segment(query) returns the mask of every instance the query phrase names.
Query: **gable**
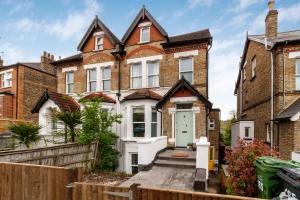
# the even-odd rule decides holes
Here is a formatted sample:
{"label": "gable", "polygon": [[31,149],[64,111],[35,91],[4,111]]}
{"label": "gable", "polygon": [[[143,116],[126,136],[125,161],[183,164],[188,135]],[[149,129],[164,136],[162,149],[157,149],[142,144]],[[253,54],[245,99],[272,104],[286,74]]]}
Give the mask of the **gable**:
{"label": "gable", "polygon": [[[90,52],[95,50],[95,44],[96,36],[93,34],[103,32],[100,28],[96,29],[90,34],[90,35],[87,40],[84,46],[83,45],[83,49],[82,52],[87,53],[85,52]],[[108,37],[104,34],[103,37],[103,42],[104,50],[109,49],[110,49],[114,48],[113,44],[109,41]]]}
{"label": "gable", "polygon": [[[125,43],[125,45],[130,46],[135,45],[140,43],[140,41],[141,27],[140,27],[137,25],[133,30],[132,32]],[[159,31],[152,23],[149,27],[150,27],[150,42],[163,41],[165,39],[164,37]],[[139,24],[144,23],[151,23],[148,19],[144,19],[139,22]]]}
{"label": "gable", "polygon": [[144,6],[139,12],[128,29],[124,35],[122,39],[123,44],[127,45],[128,46],[138,44],[140,40],[140,34],[141,26],[145,27],[149,27],[150,25],[150,42],[166,40],[168,36],[166,32],[161,26],[153,17]]}

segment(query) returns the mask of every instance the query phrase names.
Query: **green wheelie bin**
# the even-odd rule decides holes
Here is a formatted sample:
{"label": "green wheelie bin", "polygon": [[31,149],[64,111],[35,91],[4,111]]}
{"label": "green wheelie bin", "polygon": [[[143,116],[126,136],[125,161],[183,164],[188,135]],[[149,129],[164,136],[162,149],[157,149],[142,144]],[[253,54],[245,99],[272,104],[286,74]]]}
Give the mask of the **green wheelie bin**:
{"label": "green wheelie bin", "polygon": [[282,185],[282,180],[277,176],[277,172],[283,168],[286,167],[294,168],[298,168],[300,167],[300,163],[299,163],[292,161],[286,161],[274,158],[275,157],[259,157],[259,158],[255,160],[254,164],[256,168],[257,177],[258,181],[258,196],[261,198],[270,199],[279,195],[282,190],[283,184]]}

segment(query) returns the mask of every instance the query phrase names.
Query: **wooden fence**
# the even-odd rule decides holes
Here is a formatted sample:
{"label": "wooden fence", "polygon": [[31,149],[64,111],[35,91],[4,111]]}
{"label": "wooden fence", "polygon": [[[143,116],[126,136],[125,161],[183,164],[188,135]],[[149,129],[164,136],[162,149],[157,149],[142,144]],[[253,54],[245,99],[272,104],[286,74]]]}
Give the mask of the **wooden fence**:
{"label": "wooden fence", "polygon": [[76,143],[70,143],[72,144],[67,144],[48,147],[23,150],[0,151],[0,162],[7,162],[24,163],[40,165],[56,166],[63,167],[85,167],[89,168],[91,164],[95,157],[96,147],[96,143],[89,145],[80,145]]}
{"label": "wooden fence", "polygon": [[[134,195],[135,196],[134,200],[253,200],[256,198],[251,198],[236,196],[225,195],[196,192],[192,192],[176,190],[172,190],[148,188],[142,188],[138,187]],[[128,198],[123,197],[119,197],[106,193],[109,192],[128,192],[130,189],[123,187],[118,187],[99,185],[95,184],[81,183],[75,183],[73,189],[73,200],[128,200]]]}
{"label": "wooden fence", "polygon": [[81,174],[79,169],[69,169],[57,167],[34,165],[25,164],[9,163],[0,163],[0,199],[3,200],[72,200],[72,192],[71,188],[67,188],[66,186],[71,183],[81,180]]}

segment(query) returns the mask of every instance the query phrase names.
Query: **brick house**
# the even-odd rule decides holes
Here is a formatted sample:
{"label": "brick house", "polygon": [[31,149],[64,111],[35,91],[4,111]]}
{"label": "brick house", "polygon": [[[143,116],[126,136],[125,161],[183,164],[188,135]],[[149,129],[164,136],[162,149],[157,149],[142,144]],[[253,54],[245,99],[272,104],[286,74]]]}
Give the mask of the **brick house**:
{"label": "brick house", "polygon": [[[11,65],[5,66],[3,65],[3,61],[0,57],[0,115],[1,121],[12,120],[31,120],[38,121],[38,115],[36,114],[32,115],[31,110],[38,100],[46,88],[56,91],[56,69],[49,63],[54,61],[54,56],[45,52],[41,57],[41,62],[31,63],[24,63],[22,62]],[[1,130],[2,131],[6,128],[2,127]]]}
{"label": "brick house", "polygon": [[[208,62],[209,50],[212,44],[212,38],[208,29],[171,37],[167,33],[153,17],[146,8],[142,8],[120,41],[98,17],[94,19],[78,46],[79,54],[53,62],[57,70],[58,83],[57,92],[78,99],[75,94],[81,94],[85,96],[98,96],[104,99],[103,108],[117,113],[121,113],[123,117],[121,124],[113,128],[120,138],[118,147],[122,154],[120,161],[120,169],[129,173],[134,173],[137,169],[137,160],[142,160],[144,155],[139,154],[138,146],[142,144],[151,143],[154,150],[160,142],[165,140],[169,147],[185,147],[190,143],[196,143],[201,136],[207,136],[211,141],[211,152],[218,152],[220,131],[219,126],[220,110],[212,108],[212,104],[208,99]],[[50,101],[42,101],[36,107],[34,112],[43,113],[56,102]],[[48,124],[43,118],[40,122],[44,127]]]}
{"label": "brick house", "polygon": [[256,138],[264,141],[272,147],[277,148],[283,158],[290,159],[292,151],[300,151],[300,132],[299,128],[300,123],[299,118],[300,92],[300,80],[298,76],[298,71],[300,71],[300,30],[284,32],[278,32],[278,11],[274,8],[275,0],[270,0],[268,4],[269,10],[265,20],[265,33],[260,35],[248,35],[245,44],[243,53],[241,59],[239,72],[234,93],[237,97],[237,113],[238,121],[232,126],[232,140],[234,145],[238,137],[250,140]]}

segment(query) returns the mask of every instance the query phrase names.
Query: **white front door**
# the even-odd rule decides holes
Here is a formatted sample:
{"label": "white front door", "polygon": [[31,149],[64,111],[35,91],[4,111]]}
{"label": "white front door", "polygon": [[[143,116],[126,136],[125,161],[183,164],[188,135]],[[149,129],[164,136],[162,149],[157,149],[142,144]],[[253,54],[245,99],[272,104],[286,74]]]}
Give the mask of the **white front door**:
{"label": "white front door", "polygon": [[186,147],[187,145],[188,144],[193,142],[193,112],[189,111],[179,111],[181,112],[176,112],[176,146],[181,147]]}

